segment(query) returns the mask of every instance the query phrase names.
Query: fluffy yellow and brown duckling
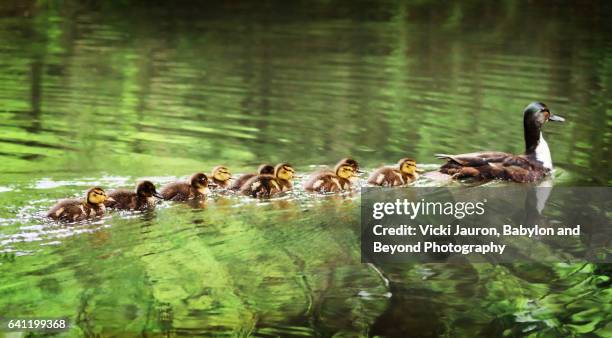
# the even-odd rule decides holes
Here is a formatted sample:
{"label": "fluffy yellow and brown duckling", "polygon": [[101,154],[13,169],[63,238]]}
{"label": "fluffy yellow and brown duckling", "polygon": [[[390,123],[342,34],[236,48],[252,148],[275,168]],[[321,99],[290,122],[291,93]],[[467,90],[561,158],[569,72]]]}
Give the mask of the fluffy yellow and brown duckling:
{"label": "fluffy yellow and brown duckling", "polygon": [[93,187],[86,191],[85,199],[68,199],[60,201],[49,210],[46,216],[56,220],[67,221],[78,221],[101,216],[105,213],[105,201],[112,201],[112,198],[108,197],[104,190],[99,187]]}
{"label": "fluffy yellow and brown duckling", "polygon": [[439,171],[457,178],[472,177],[478,179],[496,179],[511,180],[517,182],[532,182],[540,180],[551,172],[553,167],[550,151],[547,143],[543,137],[542,128],[548,121],[559,122],[565,122],[564,118],[552,113],[545,104],[538,102],[533,102],[524,109],[523,118],[525,153],[521,155],[516,155],[508,153],[495,151],[487,151],[453,155],[443,154],[436,154],[438,158],[446,160],[446,163],[441,166]]}
{"label": "fluffy yellow and brown duckling", "polygon": [[311,192],[335,192],[351,189],[351,179],[356,178],[357,176],[357,171],[350,163],[340,162],[336,166],[334,171],[326,170],[317,172],[311,175],[304,185],[305,190]]}
{"label": "fluffy yellow and brown duckling", "polygon": [[295,173],[295,169],[288,163],[281,163],[276,166],[274,171],[274,175],[281,188],[281,191],[287,191],[293,188],[292,180],[294,179]]}
{"label": "fluffy yellow and brown duckling", "polygon": [[144,210],[153,207],[155,203],[155,198],[163,199],[163,196],[156,191],[156,186],[151,182],[147,180],[138,183],[136,187],[135,191],[124,189],[120,189],[114,190],[108,193],[108,196],[114,200],[108,200],[104,203],[106,207],[125,210]]}
{"label": "fluffy yellow and brown duckling", "polygon": [[258,168],[256,173],[248,173],[241,175],[238,179],[234,180],[229,190],[239,191],[246,182],[250,179],[258,175],[273,175],[275,171],[275,167],[269,164],[261,164]]}
{"label": "fluffy yellow and brown duckling", "polygon": [[216,188],[222,188],[222,189],[230,187],[230,181],[232,177],[231,173],[227,167],[223,166],[214,167],[210,176],[212,184],[209,186]]}
{"label": "fluffy yellow and brown duckling", "polygon": [[368,180],[369,185],[370,184],[381,186],[399,186],[409,184],[416,180],[418,176],[416,169],[416,161],[410,158],[403,158],[398,161],[398,168],[386,166],[381,167],[372,172]]}
{"label": "fluffy yellow and brown duckling", "polygon": [[166,185],[159,191],[164,200],[179,201],[184,201],[206,197],[209,191],[208,187],[209,185],[209,181],[207,175],[203,173],[194,173],[187,182],[173,182]]}
{"label": "fluffy yellow and brown duckling", "polygon": [[253,177],[246,181],[241,188],[240,192],[245,195],[257,198],[263,198],[270,197],[279,193],[291,190],[293,186],[291,182],[294,178],[295,170],[289,163],[279,163],[274,169],[274,175],[264,174]]}

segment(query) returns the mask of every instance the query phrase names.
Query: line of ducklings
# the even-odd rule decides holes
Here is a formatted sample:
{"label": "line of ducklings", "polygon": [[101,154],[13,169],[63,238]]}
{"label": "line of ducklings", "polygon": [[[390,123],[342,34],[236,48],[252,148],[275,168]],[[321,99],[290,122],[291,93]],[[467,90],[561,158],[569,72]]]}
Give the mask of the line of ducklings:
{"label": "line of ducklings", "polygon": [[[209,182],[208,176],[202,173],[195,173],[188,182],[174,182],[163,187],[158,194],[153,183],[146,181],[139,183],[135,192],[124,190],[114,190],[107,195],[99,186],[89,189],[84,200],[65,200],[58,203],[49,211],[48,216],[57,219],[75,221],[102,215],[106,206],[118,209],[140,210],[152,206],[157,198],[175,201],[183,201],[206,196],[209,187],[226,189],[257,198],[269,197],[291,189],[295,171],[293,167],[287,163],[282,163],[274,167],[262,164],[257,173],[243,175],[231,184],[231,173],[226,167],[220,166],[214,168]],[[447,161],[439,169],[440,173],[453,178],[495,179],[506,180],[522,183],[539,181],[552,172],[553,168],[552,159],[548,145],[543,136],[542,129],[547,122],[565,122],[564,118],[552,113],[544,103],[532,102],[523,110],[523,124],[525,147],[525,153],[518,155],[497,151],[482,151],[460,154],[437,154],[436,156]],[[307,192],[335,192],[350,189],[352,182],[360,172],[358,163],[349,157],[338,162],[333,171],[324,170],[313,173],[303,186]],[[411,183],[417,178],[416,163],[413,159],[405,158],[399,161],[397,167],[382,167],[375,170],[368,179],[369,184],[381,186],[397,186]]]}
{"label": "line of ducklings", "polygon": [[[185,201],[205,198],[211,189],[218,189],[237,193],[255,198],[268,198],[293,189],[293,180],[296,176],[294,167],[287,163],[281,163],[275,166],[264,164],[259,167],[257,172],[244,174],[233,180],[230,170],[224,166],[214,167],[210,175],[199,172],[192,175],[188,181],[169,182],[158,191],[153,183],[145,180],[138,183],[135,190],[117,189],[106,193],[101,187],[93,187],[86,191],[85,199],[68,199],[60,201],[48,211],[47,216],[53,219],[72,222],[102,216],[107,208],[122,210],[145,210],[153,207],[158,199],[172,201]],[[344,158],[337,163],[333,170],[325,169],[313,172],[304,184],[304,190],[314,193],[330,193],[350,190],[353,182],[362,172],[357,161],[351,158]],[[412,183],[418,177],[415,160],[408,158],[402,158],[395,167],[383,166],[373,171],[368,180],[369,184],[380,186],[399,186]]]}

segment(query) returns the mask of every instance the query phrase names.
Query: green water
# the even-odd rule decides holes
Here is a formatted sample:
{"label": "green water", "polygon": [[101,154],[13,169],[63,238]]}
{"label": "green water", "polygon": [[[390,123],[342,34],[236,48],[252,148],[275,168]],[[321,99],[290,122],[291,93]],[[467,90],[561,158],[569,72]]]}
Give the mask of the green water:
{"label": "green water", "polygon": [[376,266],[359,263],[359,195],[321,198],[307,195],[300,190],[273,201],[257,202],[242,198],[215,196],[200,204],[163,203],[150,213],[113,213],[102,219],[68,227],[48,222],[40,216],[59,198],[79,196],[94,183],[108,189],[133,186],[136,180],[147,177],[159,185],[223,163],[236,174],[253,170],[259,163],[289,161],[301,176],[350,154],[367,170],[409,155],[427,170],[440,163],[431,155],[487,149],[522,152],[522,110],[530,101],[541,100],[568,122],[546,127],[545,132],[556,168],[552,183],[567,186],[609,186],[612,181],[612,38],[610,3],[544,4],[525,2],[338,2],[240,2],[194,7],[127,1],[110,4],[11,0],[0,3],[0,306],[0,316],[68,317],[74,327],[65,336],[293,335],[344,336],[364,335],[433,337],[442,336],[612,336],[612,299],[609,264],[407,265]]}

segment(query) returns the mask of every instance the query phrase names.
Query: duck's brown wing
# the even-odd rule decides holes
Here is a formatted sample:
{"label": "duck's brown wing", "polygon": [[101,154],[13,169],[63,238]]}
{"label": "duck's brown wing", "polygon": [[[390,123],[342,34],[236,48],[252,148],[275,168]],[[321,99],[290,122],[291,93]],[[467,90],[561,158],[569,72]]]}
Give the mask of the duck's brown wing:
{"label": "duck's brown wing", "polygon": [[499,163],[503,162],[510,157],[514,157],[514,155],[509,153],[502,152],[488,151],[479,152],[460,154],[453,155],[443,154],[436,154],[435,156],[440,159],[446,159],[447,161],[452,162],[461,166],[465,166],[476,167],[486,165],[490,163]]}
{"label": "duck's brown wing", "polygon": [[89,211],[83,204],[79,202],[78,204],[71,204],[66,206],[64,212],[60,215],[59,219],[67,221],[77,221],[85,219],[89,216]]}
{"label": "duck's brown wing", "polygon": [[117,189],[109,192],[108,196],[114,200],[108,200],[104,202],[105,207],[113,208],[128,209],[134,207],[133,202],[135,195],[132,191],[125,189]]}
{"label": "duck's brown wing", "polygon": [[453,155],[441,154],[435,156],[448,161],[440,167],[439,171],[446,174],[453,175],[458,178],[463,177],[477,177],[481,179],[504,178],[505,175],[503,167],[504,161],[513,156],[512,154],[501,152],[484,151],[486,152],[477,152]]}
{"label": "duck's brown wing", "polygon": [[76,212],[74,211],[82,212],[76,209],[82,204],[80,200],[76,199],[66,199],[60,201],[53,206],[47,213],[47,217],[55,219],[59,219],[65,216],[68,212]]}
{"label": "duck's brown wing", "polygon": [[510,156],[501,164],[503,167],[507,178],[517,182],[533,182],[541,180],[544,176],[548,174],[549,170],[543,166],[541,162],[530,158],[524,155]]}
{"label": "duck's brown wing", "polygon": [[160,191],[160,193],[163,197],[166,200],[181,201],[189,199],[190,195],[190,190],[191,186],[187,183],[181,182],[173,182],[175,183],[170,183],[162,188]]}
{"label": "duck's brown wing", "polygon": [[368,183],[373,185],[384,186],[396,186],[401,185],[404,183],[402,178],[400,174],[396,169],[389,167],[382,167],[377,169],[372,173],[368,179]]}
{"label": "duck's brown wing", "polygon": [[458,178],[465,177],[474,177],[482,179],[501,179],[512,180],[518,182],[532,182],[540,179],[549,172],[538,162],[524,155],[516,155],[500,152],[481,152],[456,155],[441,155],[437,157],[448,160],[445,164],[440,167],[440,172],[453,175]]}
{"label": "duck's brown wing", "polygon": [[323,171],[318,173],[314,174],[308,179],[304,185],[305,190],[311,192],[333,192],[337,191],[342,190],[342,184],[337,176],[333,172],[329,171]]}

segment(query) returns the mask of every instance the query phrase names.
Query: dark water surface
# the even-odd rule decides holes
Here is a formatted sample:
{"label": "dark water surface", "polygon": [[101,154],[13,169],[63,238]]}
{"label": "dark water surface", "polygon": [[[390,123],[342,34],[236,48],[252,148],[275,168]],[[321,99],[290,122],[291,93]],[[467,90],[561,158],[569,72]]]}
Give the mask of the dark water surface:
{"label": "dark water surface", "polygon": [[514,152],[523,151],[522,110],[530,101],[540,100],[568,121],[563,125],[548,125],[545,132],[556,169],[550,185],[611,185],[612,131],[612,6],[607,2],[552,3],[451,1],[447,2],[230,2],[193,7],[183,3],[162,5],[123,0],[114,4],[8,0],[0,5],[0,316],[67,316],[75,326],[64,335],[172,335],[343,336],[366,335],[435,337],[439,336],[612,335],[610,266],[590,264],[491,264],[374,266],[359,263],[359,196],[310,197],[300,190],[273,201],[258,202],[236,197],[215,196],[200,205],[161,204],[155,211],[143,213],[112,213],[103,219],[65,227],[40,218],[59,197],[79,196],[94,183],[106,188],[129,187],[143,177],[160,184],[224,163],[235,173],[250,171],[261,162],[290,161],[301,175],[351,154],[367,169],[411,155],[427,170],[439,163],[431,154],[491,149]]}

